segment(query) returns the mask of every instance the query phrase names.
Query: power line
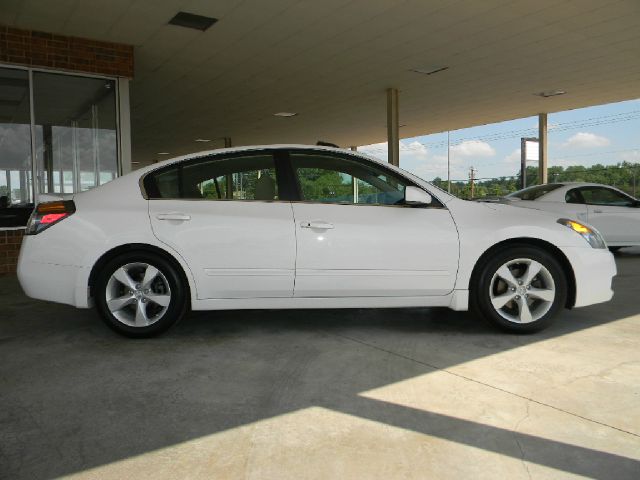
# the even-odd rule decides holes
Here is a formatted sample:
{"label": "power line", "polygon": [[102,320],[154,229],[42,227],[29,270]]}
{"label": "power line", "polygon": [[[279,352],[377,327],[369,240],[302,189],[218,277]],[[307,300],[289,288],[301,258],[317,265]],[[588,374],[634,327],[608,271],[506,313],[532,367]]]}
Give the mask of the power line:
{"label": "power line", "polygon": [[[617,118],[612,118],[612,116],[603,116],[600,121],[591,120],[569,122],[554,125],[549,128],[549,132],[560,132],[574,130],[582,128],[607,125],[633,120],[640,120],[640,113]],[[483,141],[485,142],[505,140],[516,138],[527,137],[537,135],[538,130],[536,126],[531,128],[507,131],[455,140],[450,143],[453,146],[461,145],[465,142],[476,142]],[[436,148],[446,146],[446,142],[442,141],[426,143],[415,141],[428,148]]]}

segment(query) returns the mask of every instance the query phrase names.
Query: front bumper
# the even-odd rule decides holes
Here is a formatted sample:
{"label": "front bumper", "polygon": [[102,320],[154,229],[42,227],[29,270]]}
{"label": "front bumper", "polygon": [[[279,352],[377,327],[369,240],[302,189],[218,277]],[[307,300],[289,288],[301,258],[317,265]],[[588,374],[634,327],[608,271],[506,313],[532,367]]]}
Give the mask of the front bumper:
{"label": "front bumper", "polygon": [[576,287],[576,297],[574,307],[580,307],[609,301],[613,296],[612,281],[617,272],[614,256],[610,253],[608,249],[595,249],[588,247],[571,247],[562,249],[567,257],[574,271]]}

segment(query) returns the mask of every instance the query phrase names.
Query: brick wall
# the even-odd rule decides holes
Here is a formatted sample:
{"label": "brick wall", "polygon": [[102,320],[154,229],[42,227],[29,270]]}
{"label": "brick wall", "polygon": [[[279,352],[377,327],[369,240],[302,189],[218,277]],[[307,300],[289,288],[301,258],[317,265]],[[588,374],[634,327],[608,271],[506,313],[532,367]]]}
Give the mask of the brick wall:
{"label": "brick wall", "polygon": [[8,274],[12,274],[16,272],[17,261],[24,230],[20,229],[16,230],[0,230],[0,275]]}
{"label": "brick wall", "polygon": [[122,77],[133,78],[133,47],[129,45],[105,42],[81,38],[58,35],[39,31],[18,29],[0,25],[0,62],[38,67],[48,67],[62,70],[77,71]]}

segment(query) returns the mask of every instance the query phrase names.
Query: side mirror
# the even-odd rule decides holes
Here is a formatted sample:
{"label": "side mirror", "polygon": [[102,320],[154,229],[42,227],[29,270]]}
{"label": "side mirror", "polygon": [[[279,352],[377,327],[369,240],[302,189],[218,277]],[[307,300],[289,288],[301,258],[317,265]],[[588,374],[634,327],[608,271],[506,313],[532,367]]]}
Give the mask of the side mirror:
{"label": "side mirror", "polygon": [[428,205],[432,203],[432,199],[431,195],[420,188],[413,186],[407,186],[405,189],[405,195],[404,199],[406,205]]}

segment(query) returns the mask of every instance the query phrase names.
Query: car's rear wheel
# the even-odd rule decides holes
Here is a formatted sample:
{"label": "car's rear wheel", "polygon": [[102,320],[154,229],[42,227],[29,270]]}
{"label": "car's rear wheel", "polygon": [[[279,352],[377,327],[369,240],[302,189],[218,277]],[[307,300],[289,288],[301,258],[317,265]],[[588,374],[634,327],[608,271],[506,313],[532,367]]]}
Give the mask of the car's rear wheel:
{"label": "car's rear wheel", "polygon": [[186,289],[180,274],[174,265],[163,257],[154,253],[140,251],[121,254],[108,262],[99,274],[95,286],[96,305],[102,318],[109,327],[123,335],[136,338],[150,337],[164,332],[182,318],[186,310],[187,300]]}
{"label": "car's rear wheel", "polygon": [[505,330],[520,333],[529,333],[541,330],[549,325],[558,311],[565,306],[567,295],[567,281],[562,267],[553,255],[539,248],[527,246],[514,246],[495,254],[482,265],[472,287],[472,301],[476,311],[493,324]]}

